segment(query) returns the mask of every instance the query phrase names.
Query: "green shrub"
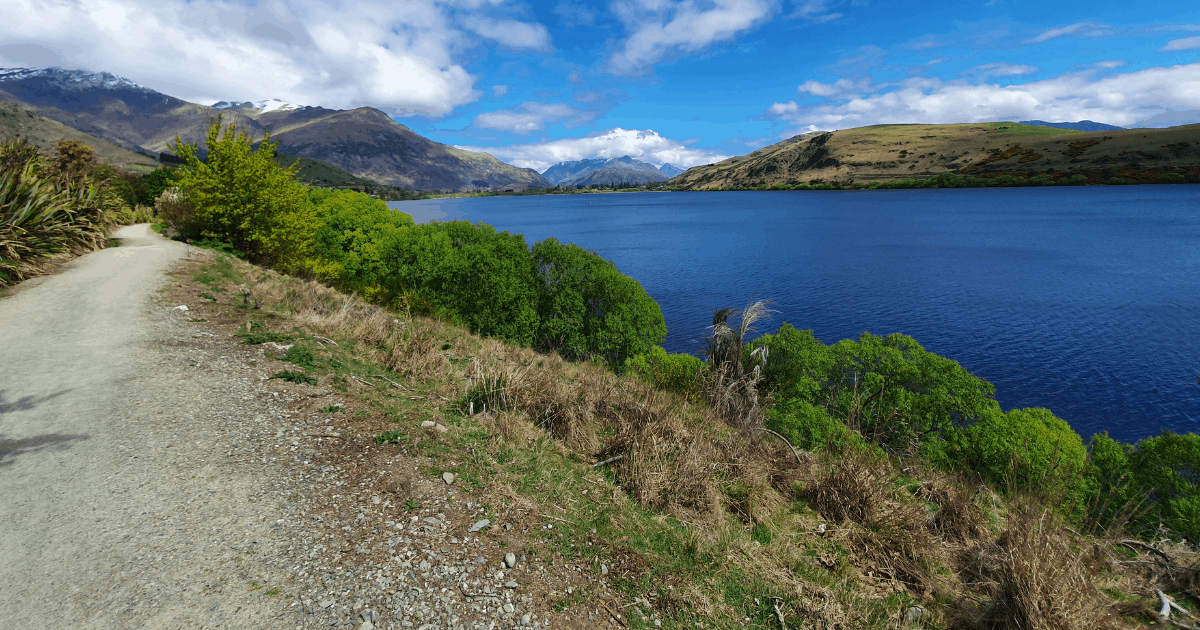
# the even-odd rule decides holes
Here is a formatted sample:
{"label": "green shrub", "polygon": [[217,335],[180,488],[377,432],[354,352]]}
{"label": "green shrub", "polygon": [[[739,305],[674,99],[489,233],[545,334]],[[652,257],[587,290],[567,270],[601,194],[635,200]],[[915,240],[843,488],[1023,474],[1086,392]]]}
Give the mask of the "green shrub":
{"label": "green shrub", "polygon": [[382,257],[383,252],[398,232],[414,225],[411,215],[389,209],[385,202],[355,191],[314,188],[308,192],[308,202],[313,208],[322,226],[316,230],[314,250],[305,270],[311,275],[331,281],[340,289],[347,292],[357,292],[370,302],[386,301],[382,283],[388,272]]}
{"label": "green shrub", "polygon": [[1078,485],[1087,462],[1087,453],[1080,436],[1064,421],[1043,408],[1013,409],[1006,413],[994,412],[986,414],[963,432],[963,440],[958,446],[966,451],[962,453],[966,468],[1009,489],[1040,489],[1073,491]]}
{"label": "green shrub", "polygon": [[1135,445],[1123,444],[1102,433],[1093,437],[1091,446],[1095,477],[1102,495],[1114,494],[1104,513],[1097,515],[1103,518],[1119,517],[1126,505],[1141,506],[1141,510],[1132,510],[1136,519],[1129,527],[1145,534],[1153,534],[1161,523],[1179,536],[1192,540],[1200,539],[1200,435],[1164,432],[1158,436],[1144,439]]}
{"label": "green shrub", "polygon": [[1107,181],[1108,185],[1124,185],[1126,182],[1124,178],[1120,177],[1112,177]]}
{"label": "green shrub", "polygon": [[552,237],[536,244],[531,251],[539,276],[539,327],[536,344],[547,349],[553,349],[568,357],[600,356],[618,365],[627,357],[647,352],[665,339],[666,325],[659,306],[645,291],[637,281],[620,273],[614,264],[573,244],[563,245]]}
{"label": "green shrub", "polygon": [[986,381],[972,375],[956,362],[927,351],[911,337],[894,333],[884,338],[864,332],[857,340],[842,340],[828,347],[815,338],[810,331],[799,331],[785,322],[775,334],[762,336],[753,344],[768,347],[769,358],[763,371],[765,389],[781,400],[796,399],[825,409],[829,416],[840,420],[872,441],[897,449],[907,449],[920,440],[939,439],[949,428],[965,426],[999,408],[994,399],[994,387]]}
{"label": "green shrub", "polygon": [[1163,173],[1158,179],[1159,183],[1170,184],[1181,184],[1186,182],[1186,178],[1183,174],[1171,172],[1173,173]]}
{"label": "green shrub", "polygon": [[669,354],[660,346],[654,346],[649,353],[631,357],[625,360],[623,370],[641,375],[659,388],[684,394],[690,394],[696,391],[697,382],[705,365],[703,360],[685,353]]}
{"label": "green shrub", "polygon": [[281,371],[270,377],[272,379],[276,379],[285,380],[294,383],[315,385],[318,383],[317,379],[309,376],[302,372],[290,371]]}
{"label": "green shrub", "polygon": [[790,397],[767,411],[767,427],[785,437],[793,446],[807,450],[831,449],[835,452],[846,447],[864,447],[866,443],[862,436],[849,428],[843,420],[831,417],[825,407],[812,404],[806,400]]}
{"label": "green shrub", "polygon": [[188,225],[203,238],[211,238],[226,242],[245,254],[251,262],[272,265],[284,271],[296,270],[308,258],[319,222],[308,201],[305,187],[293,180],[294,169],[280,169],[273,160],[276,143],[265,137],[257,150],[252,149],[254,142],[247,132],[238,133],[237,124],[231,123],[222,131],[222,120],[219,115],[210,127],[206,143],[207,157],[203,162],[199,158],[197,145],[177,140],[171,149],[188,164],[180,173],[179,184],[195,208]]}

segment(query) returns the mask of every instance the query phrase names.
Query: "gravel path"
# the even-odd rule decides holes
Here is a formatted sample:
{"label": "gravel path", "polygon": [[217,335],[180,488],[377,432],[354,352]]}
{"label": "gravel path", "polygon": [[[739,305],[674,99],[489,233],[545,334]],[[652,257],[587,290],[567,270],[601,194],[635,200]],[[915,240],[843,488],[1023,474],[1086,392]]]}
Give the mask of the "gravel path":
{"label": "gravel path", "polygon": [[[505,543],[469,530],[483,515],[476,501],[440,479],[421,476],[423,462],[374,445],[368,436],[347,435],[346,414],[322,414],[318,410],[343,403],[340,395],[325,388],[268,379],[283,367],[263,346],[246,346],[203,320],[202,304],[184,312],[165,296],[185,293],[165,275],[174,265],[210,255],[155,236],[144,225],[124,228],[116,235],[124,245],[80,257],[59,273],[22,286],[15,296],[0,301],[0,497],[0,625],[6,628],[359,628],[570,628],[620,625],[597,605],[568,616],[548,610],[553,600],[579,588],[603,587],[603,575],[568,565],[551,549],[525,551],[515,527]],[[403,473],[424,508],[412,514],[362,480],[367,467]]]}

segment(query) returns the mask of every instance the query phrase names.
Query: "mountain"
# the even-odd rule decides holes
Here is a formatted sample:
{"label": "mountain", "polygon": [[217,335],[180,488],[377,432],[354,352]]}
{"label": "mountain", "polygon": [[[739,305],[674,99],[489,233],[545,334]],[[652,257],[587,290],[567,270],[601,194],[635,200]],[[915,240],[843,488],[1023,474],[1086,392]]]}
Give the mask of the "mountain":
{"label": "mountain", "polygon": [[1167,111],[1159,114],[1139,121],[1132,126],[1136,128],[1161,128],[1200,123],[1200,110],[1194,110],[1176,111],[1168,109]]}
{"label": "mountain", "polygon": [[683,173],[687,169],[682,169],[669,163],[665,163],[658,169],[661,173],[669,178],[672,178]]}
{"label": "mountain", "polygon": [[628,156],[617,158],[595,158],[559,163],[546,170],[542,175],[546,179],[553,185],[570,186],[622,183],[637,184],[665,181],[670,178],[656,167]]}
{"label": "mountain", "polygon": [[254,103],[224,103],[221,109],[170,97],[113,74],[47,68],[43,69],[0,69],[0,100],[10,101],[75,129],[133,150],[156,154],[168,151],[177,137],[186,142],[204,143],[211,120],[218,115],[260,138],[268,128],[274,140],[280,141],[279,152],[325,161],[354,175],[388,185],[411,189],[457,191],[522,189],[550,185],[535,170],[515,168],[487,154],[457,149],[422,137],[376,109],[333,110],[317,107],[290,105],[276,99]]}
{"label": "mountain", "polygon": [[152,157],[131,151],[106,140],[85,133],[10,102],[0,102],[0,139],[24,138],[47,154],[52,153],[57,142],[61,140],[77,140],[92,147],[98,160],[104,163],[137,168],[144,170],[158,166],[157,161]]}
{"label": "mountain", "polygon": [[1026,125],[1078,130],[1079,131],[1098,131],[1119,130],[1124,128],[1120,127],[1096,122],[1088,120],[1084,120],[1076,122],[1049,122],[1037,120],[1030,120],[1026,121],[1020,121],[1019,124]]}
{"label": "mountain", "polygon": [[937,125],[881,125],[829,132],[810,132],[723,162],[695,167],[669,181],[675,187],[697,190],[815,183],[887,181],[908,178],[926,178],[949,172],[978,176],[1084,175],[1094,184],[1119,176],[1130,183],[1155,181],[1165,172],[1180,172],[1200,178],[1200,125],[1155,129],[1138,129],[1086,132],[1005,122]]}

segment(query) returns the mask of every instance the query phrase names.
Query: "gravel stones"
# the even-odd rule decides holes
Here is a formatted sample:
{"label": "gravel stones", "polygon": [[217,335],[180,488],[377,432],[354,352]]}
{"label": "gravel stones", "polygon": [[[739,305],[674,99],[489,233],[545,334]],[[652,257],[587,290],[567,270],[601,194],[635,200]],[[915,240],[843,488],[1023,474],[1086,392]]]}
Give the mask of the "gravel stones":
{"label": "gravel stones", "polygon": [[504,563],[507,567],[511,568],[516,565],[516,555],[510,552],[505,555],[504,559]]}
{"label": "gravel stones", "polygon": [[475,533],[480,531],[491,524],[491,521],[487,519],[481,519],[473,524],[468,531],[472,533]]}
{"label": "gravel stones", "polygon": [[448,485],[453,484],[456,477],[454,473],[450,472],[443,472],[442,477],[443,481]]}

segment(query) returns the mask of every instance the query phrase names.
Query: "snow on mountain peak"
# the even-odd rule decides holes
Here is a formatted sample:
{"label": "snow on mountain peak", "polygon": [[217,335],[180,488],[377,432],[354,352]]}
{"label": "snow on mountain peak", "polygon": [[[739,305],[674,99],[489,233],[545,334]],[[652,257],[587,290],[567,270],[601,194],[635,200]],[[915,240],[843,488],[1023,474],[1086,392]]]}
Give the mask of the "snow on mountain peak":
{"label": "snow on mountain peak", "polygon": [[235,102],[225,101],[219,101],[210,106],[217,109],[238,109],[249,108],[257,110],[261,113],[266,113],[276,111],[290,111],[308,109],[310,106],[292,104],[277,98],[255,101]]}
{"label": "snow on mountain peak", "polygon": [[107,89],[111,90],[122,89],[153,93],[154,91],[130,80],[107,72],[91,72],[83,70],[67,70],[60,67],[49,67],[47,68],[0,68],[0,82],[17,81],[34,78],[47,78],[61,88],[74,91],[81,91],[87,89]]}

